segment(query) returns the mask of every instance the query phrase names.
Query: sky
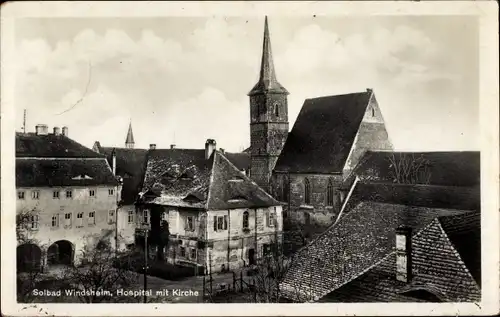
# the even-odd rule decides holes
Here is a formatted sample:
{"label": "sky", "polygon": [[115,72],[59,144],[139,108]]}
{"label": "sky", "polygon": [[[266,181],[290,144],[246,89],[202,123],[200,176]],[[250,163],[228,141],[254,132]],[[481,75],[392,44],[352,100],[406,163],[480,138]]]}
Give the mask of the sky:
{"label": "sky", "polygon": [[[250,145],[249,100],[247,94],[257,81],[261,57],[264,17],[208,17],[115,18],[20,18],[15,21],[16,59],[15,83],[16,129],[22,131],[24,108],[27,112],[26,131],[33,132],[36,124],[47,124],[50,131],[55,126],[68,126],[70,137],[90,148],[97,139],[104,146],[124,146],[128,125],[132,123],[136,147],[147,148],[153,143],[160,149],[175,144],[179,148],[203,148],[206,138],[216,139],[218,147],[231,151],[240,151]],[[299,17],[269,16],[269,26],[275,67],[278,80],[289,92],[289,120],[291,129],[306,98],[364,91],[373,88],[385,121],[390,138],[396,150],[432,151],[445,150],[479,150],[479,71],[478,20],[472,16],[309,16]]]}

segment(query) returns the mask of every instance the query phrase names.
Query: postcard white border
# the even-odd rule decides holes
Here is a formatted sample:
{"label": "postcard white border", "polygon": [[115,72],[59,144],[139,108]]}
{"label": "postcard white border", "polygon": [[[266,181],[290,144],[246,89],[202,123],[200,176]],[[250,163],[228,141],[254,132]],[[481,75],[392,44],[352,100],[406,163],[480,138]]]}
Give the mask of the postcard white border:
{"label": "postcard white border", "polygon": [[[499,226],[500,222],[499,195],[499,140],[498,121],[499,117],[498,36],[498,4],[494,1],[477,1],[379,2],[373,1],[335,2],[118,2],[12,2],[4,3],[1,8],[1,203],[1,291],[1,301],[2,313],[9,316],[46,316],[50,315],[81,316],[192,316],[196,315],[211,316],[251,316],[274,315],[287,316],[316,315],[487,315],[498,313],[500,301],[499,294]],[[314,14],[332,16],[351,15],[476,15],[480,20],[480,89],[482,220],[482,302],[475,304],[399,304],[395,303],[363,304],[354,303],[332,304],[108,304],[39,304],[25,305],[15,303],[15,228],[14,121],[14,84],[15,64],[11,63],[14,59],[14,19],[25,17],[118,17],[201,16],[211,15],[224,16],[301,16]]]}

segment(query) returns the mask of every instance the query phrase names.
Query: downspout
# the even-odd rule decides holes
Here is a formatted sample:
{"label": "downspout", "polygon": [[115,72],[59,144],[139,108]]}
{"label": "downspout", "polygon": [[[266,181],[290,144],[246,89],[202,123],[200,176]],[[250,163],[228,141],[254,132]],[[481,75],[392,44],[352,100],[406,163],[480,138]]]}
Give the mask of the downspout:
{"label": "downspout", "polygon": [[255,226],[255,230],[254,234],[255,238],[255,248],[254,257],[254,261],[256,261],[256,257],[258,257],[258,248],[257,237],[258,239],[257,230],[257,224],[258,208],[256,208],[255,211],[255,216],[254,220]]}
{"label": "downspout", "polygon": [[230,233],[231,224],[230,217],[230,209],[228,209],[228,237],[227,235],[228,240],[227,253],[227,270],[229,270],[230,254],[230,240],[231,242]]}

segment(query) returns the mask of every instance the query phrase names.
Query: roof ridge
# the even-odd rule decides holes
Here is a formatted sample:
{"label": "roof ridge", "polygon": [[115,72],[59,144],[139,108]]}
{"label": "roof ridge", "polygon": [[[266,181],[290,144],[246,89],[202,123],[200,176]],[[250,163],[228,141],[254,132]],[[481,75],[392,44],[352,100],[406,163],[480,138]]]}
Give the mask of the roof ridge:
{"label": "roof ridge", "polygon": [[314,100],[326,98],[337,97],[353,95],[364,94],[373,94],[373,91],[360,91],[358,92],[345,93],[339,94],[330,95],[318,96],[320,97],[307,98],[304,100]]}

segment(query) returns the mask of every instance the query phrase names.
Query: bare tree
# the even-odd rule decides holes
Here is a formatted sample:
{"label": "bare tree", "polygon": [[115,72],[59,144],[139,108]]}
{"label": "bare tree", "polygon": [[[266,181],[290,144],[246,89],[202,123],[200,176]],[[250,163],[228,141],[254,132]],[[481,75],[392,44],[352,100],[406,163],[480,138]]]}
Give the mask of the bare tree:
{"label": "bare tree", "polygon": [[116,265],[117,255],[112,248],[108,239],[101,237],[95,245],[87,245],[82,252],[82,257],[83,265],[79,266],[69,267],[65,273],[64,277],[75,289],[79,290],[76,297],[83,303],[89,303],[110,302],[118,289],[124,289],[132,285],[138,281],[138,275],[130,271],[126,270],[126,266]]}
{"label": "bare tree", "polygon": [[406,184],[429,184],[431,175],[430,164],[428,159],[424,158],[423,154],[417,156],[415,153],[403,153],[395,154],[393,153],[387,157],[390,164],[389,167],[390,169],[389,174],[395,183]]}

